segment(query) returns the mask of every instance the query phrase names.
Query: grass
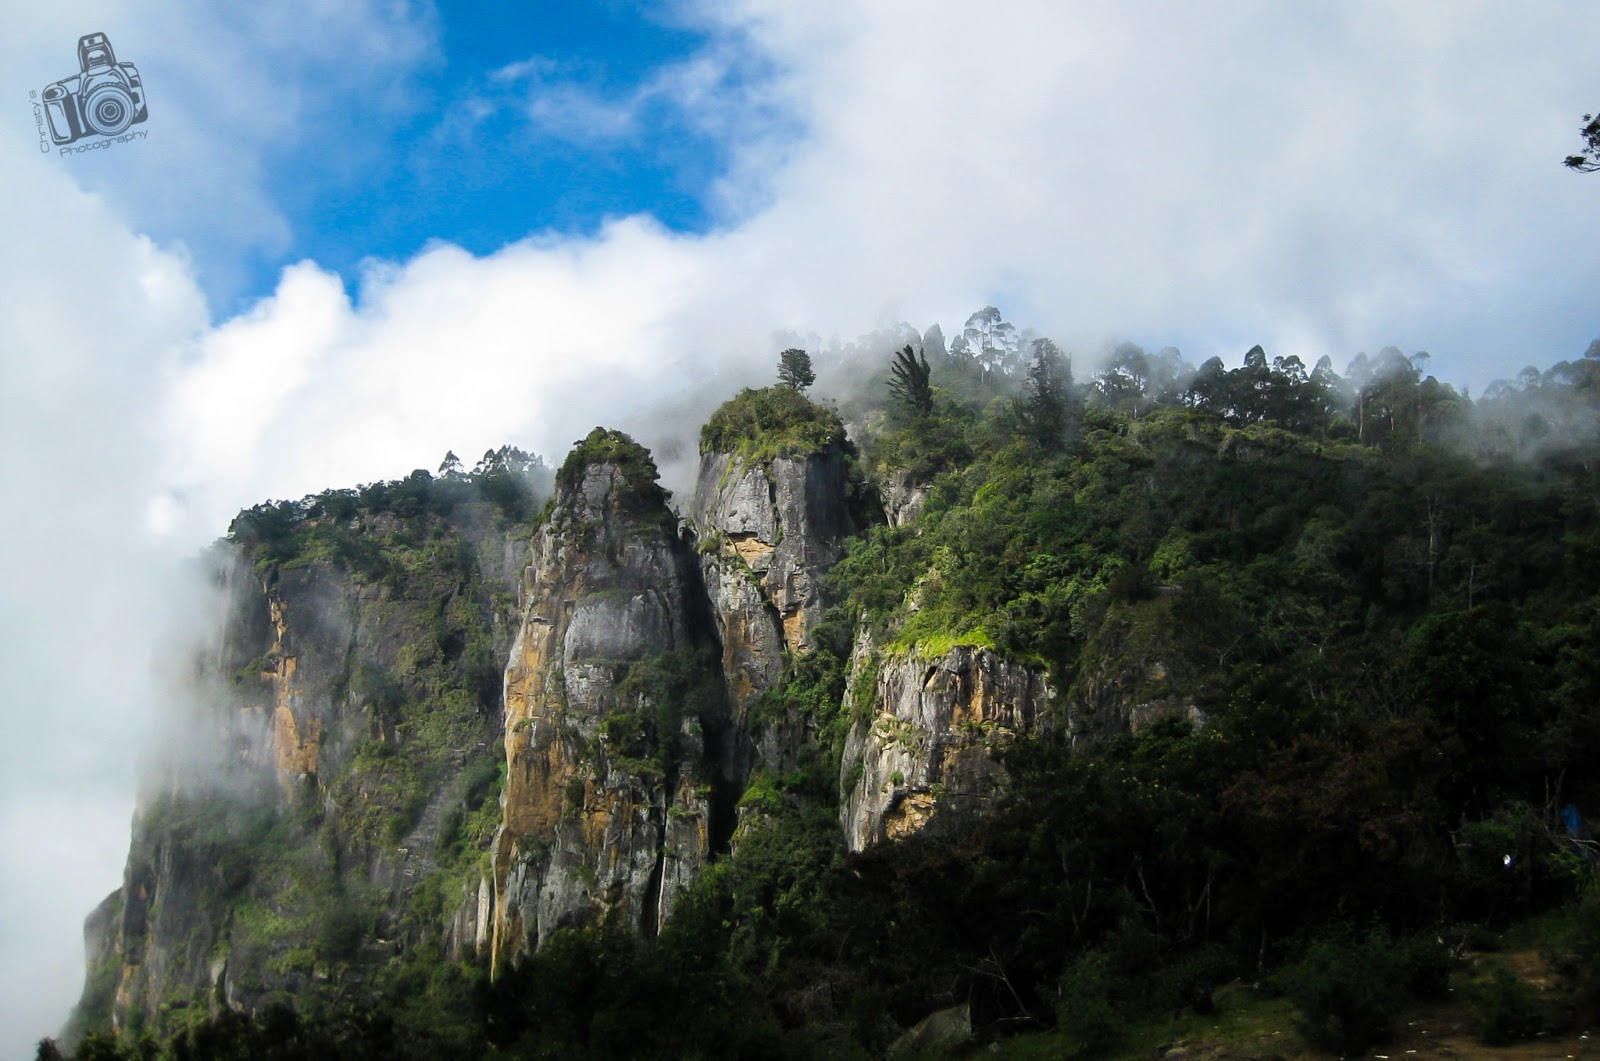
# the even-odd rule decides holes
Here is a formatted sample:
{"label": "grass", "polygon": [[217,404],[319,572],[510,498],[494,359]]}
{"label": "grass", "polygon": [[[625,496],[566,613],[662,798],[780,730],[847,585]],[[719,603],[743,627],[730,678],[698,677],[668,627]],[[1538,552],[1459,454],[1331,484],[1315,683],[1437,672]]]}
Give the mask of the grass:
{"label": "grass", "polygon": [[912,621],[884,649],[889,654],[914,654],[931,659],[940,657],[959,647],[969,647],[994,650],[994,642],[982,628],[976,628],[960,632],[927,632]]}
{"label": "grass", "polygon": [[[1219,1047],[1214,1056],[1249,1058],[1318,1056],[1294,1028],[1295,1009],[1285,998],[1271,996],[1243,982],[1223,986],[1214,993],[1216,1014],[1201,1016],[1188,1009],[1149,1016],[1126,1023],[1118,1030],[1116,1041],[1104,1057],[1121,1058],[1162,1057],[1161,1047],[1184,1043],[1192,1047],[1203,1043],[1206,1048]],[[979,1056],[1024,1061],[1074,1057],[1076,1046],[1064,1032],[1048,1031],[1024,1034],[997,1042],[998,1049],[985,1048]],[[1196,1050],[1191,1050],[1191,1056],[1203,1056]]]}

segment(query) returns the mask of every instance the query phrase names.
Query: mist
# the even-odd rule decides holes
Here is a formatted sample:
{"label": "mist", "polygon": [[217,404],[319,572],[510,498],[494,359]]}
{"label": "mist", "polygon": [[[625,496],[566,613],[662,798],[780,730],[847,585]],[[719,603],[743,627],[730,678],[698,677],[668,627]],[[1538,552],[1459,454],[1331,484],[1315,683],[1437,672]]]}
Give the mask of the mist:
{"label": "mist", "polygon": [[[754,87],[772,128],[730,122],[705,232],[673,231],[648,214],[604,216],[577,234],[545,229],[476,255],[442,238],[411,255],[343,270],[302,256],[290,207],[273,199],[274,167],[312,143],[349,172],[391,150],[402,167],[440,146],[447,116],[402,139],[406,80],[437,59],[440,25],[431,4],[291,5],[233,23],[191,3],[102,0],[67,11],[19,8],[0,51],[17,79],[0,153],[6,240],[0,248],[0,402],[8,515],[0,557],[0,757],[0,1056],[23,1056],[61,1024],[82,983],[81,919],[121,880],[140,748],[171,693],[172,614],[205,611],[185,570],[242,507],[386,479],[509,443],[558,462],[597,423],[629,432],[652,449],[680,503],[693,476],[699,423],[739,387],[769,383],[785,346],[811,350],[825,399],[935,322],[952,338],[973,310],[991,303],[1071,352],[1080,384],[1120,338],[1234,364],[1253,343],[1310,364],[1388,346],[1434,352],[1429,372],[1461,389],[1577,357],[1600,330],[1600,263],[1571,249],[1600,246],[1600,185],[1562,169],[1580,113],[1593,109],[1591,20],[1566,4],[1320,4],[991,5],[978,23],[966,5],[670,4],[671,12],[767,75]],[[142,60],[160,101],[147,141],[79,160],[39,153],[23,90],[66,75],[74,37],[101,29]],[[363,84],[391,86],[344,143],[316,116]],[[704,128],[720,129],[729,109],[680,78],[661,91]],[[492,156],[501,146],[451,125],[450,149]],[[581,85],[558,85],[561,100],[583,102]]]}

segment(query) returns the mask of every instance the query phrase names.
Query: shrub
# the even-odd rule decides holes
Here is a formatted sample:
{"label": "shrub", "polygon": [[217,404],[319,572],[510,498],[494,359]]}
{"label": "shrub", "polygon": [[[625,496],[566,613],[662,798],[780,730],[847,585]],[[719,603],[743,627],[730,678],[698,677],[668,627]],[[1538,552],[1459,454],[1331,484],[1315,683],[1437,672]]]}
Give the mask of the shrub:
{"label": "shrub", "polygon": [[1113,982],[1108,955],[1099,951],[1088,951],[1077,957],[1064,973],[1060,981],[1056,1010],[1061,1031],[1073,1041],[1081,1054],[1092,1056],[1103,1053],[1112,1045],[1118,1025],[1117,1015],[1113,1001]]}
{"label": "shrub", "polygon": [[1467,984],[1466,996],[1475,1014],[1476,1033],[1485,1044],[1499,1046],[1520,1039],[1533,1037],[1541,1030],[1544,1023],[1541,1006],[1536,992],[1530,985],[1516,976],[1503,962],[1495,961],[1489,965],[1487,978]]}
{"label": "shrub", "polygon": [[796,390],[782,385],[757,390],[746,389],[720,407],[701,430],[700,453],[736,453],[741,461],[763,461],[782,456],[806,456],[824,451],[831,445],[842,445],[845,437],[842,422],[832,411],[811,401]]}
{"label": "shrub", "polygon": [[1407,971],[1403,953],[1380,926],[1361,936],[1347,926],[1338,927],[1311,942],[1298,963],[1281,973],[1281,983],[1300,1014],[1303,1032],[1314,1042],[1349,1054],[1388,1040],[1393,1034],[1395,1019],[1406,998]]}

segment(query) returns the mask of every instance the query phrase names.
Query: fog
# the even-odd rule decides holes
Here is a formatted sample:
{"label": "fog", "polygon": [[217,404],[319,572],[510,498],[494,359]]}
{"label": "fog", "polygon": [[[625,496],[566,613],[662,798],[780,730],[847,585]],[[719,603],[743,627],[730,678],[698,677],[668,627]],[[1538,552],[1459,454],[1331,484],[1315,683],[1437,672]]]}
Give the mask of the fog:
{"label": "fog", "polygon": [[[1234,364],[1253,343],[1312,364],[1386,346],[1433,351],[1430,373],[1475,392],[1523,367],[1577,358],[1600,330],[1600,183],[1563,170],[1582,112],[1594,110],[1592,19],[1563,3],[1051,4],[788,4],[765,0],[667,6],[709,36],[707,63],[729,54],[769,73],[753,90],[772,126],[753,129],[692,77],[663,77],[649,89],[726,138],[727,166],[710,194],[708,232],[673,232],[649,216],[611,216],[577,236],[542,230],[478,256],[445,241],[343,274],[298,255],[295,221],[266,178],[291,149],[328,133],[334,107],[361,85],[381,85],[348,142],[328,142],[327,166],[439,149],[439,138],[394,139],[409,77],[437,58],[441,14],[428,4],[292,2],[237,16],[179,0],[10,9],[0,53],[12,85],[0,156],[6,241],[0,244],[0,426],[5,494],[0,611],[0,1056],[22,1056],[60,1025],[81,984],[81,918],[119,882],[133,797],[135,751],[163,699],[161,613],[191,607],[177,572],[246,505],[387,478],[509,442],[557,462],[595,424],[624,429],[654,448],[680,501],[694,461],[694,429],[715,401],[772,376],[779,350],[798,344],[817,353],[821,394],[858,337],[877,358],[907,324],[957,334],[970,311],[990,303],[1072,352],[1080,381],[1118,338]],[[163,89],[145,141],[68,159],[39,151],[25,92],[68,74],[73,39],[92,28],[110,34]],[[617,104],[547,84],[566,114]],[[452,125],[451,150],[498,151]],[[551,108],[529,108],[528,137],[548,132]],[[621,119],[595,125],[607,138],[642,134]],[[275,279],[259,298],[248,281],[265,263]],[[585,126],[566,124],[561,136],[581,151]]]}

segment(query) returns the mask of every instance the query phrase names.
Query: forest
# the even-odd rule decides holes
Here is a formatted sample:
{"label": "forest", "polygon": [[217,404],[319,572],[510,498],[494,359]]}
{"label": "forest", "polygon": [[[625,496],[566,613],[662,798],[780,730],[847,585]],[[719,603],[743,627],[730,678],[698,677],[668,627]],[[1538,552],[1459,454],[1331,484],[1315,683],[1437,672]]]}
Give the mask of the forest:
{"label": "forest", "polygon": [[[493,978],[484,960],[417,950],[373,993],[354,989],[315,1008],[207,1012],[181,1026],[40,1045],[40,1058],[786,1058],[924,1056],[903,1034],[935,1010],[967,1005],[972,1036],[948,1056],[1128,1056],[1166,1015],[1258,1000],[1279,1008],[1308,1048],[1347,1053],[1391,1040],[1405,1007],[1440,1001],[1455,986],[1485,1044],[1562,1033],[1600,1020],[1600,867],[1586,818],[1600,809],[1600,347],[1468,394],[1430,375],[1430,357],[1389,348],[1336,367],[1249,349],[1236,367],[1122,343],[1090,370],[986,306],[948,346],[932,332],[866,364],[832,365],[783,353],[781,382],[731,399],[706,426],[701,447],[762,458],[846,441],[857,528],[825,581],[829,608],[808,652],[792,652],[753,713],[806,719],[818,737],[807,758],[783,775],[759,771],[738,800],[741,826],[650,938],[608,922],[564,930]],[[841,759],[849,727],[869,708],[847,686],[863,630],[880,654],[974,645],[1045,673],[1062,709],[1050,724],[1004,748],[1005,796],[971,828],[894,840],[852,855],[840,837]],[[264,571],[316,560],[395,579],[417,564],[338,529],[361,514],[427,520],[462,504],[468,482],[508,521],[537,528],[544,494],[595,461],[626,458],[643,502],[660,503],[654,470],[626,448],[574,458],[552,478],[535,459],[509,449],[466,474],[457,469],[242,512],[229,536]],[[1492,958],[1508,938],[1532,940],[1554,979],[1538,993]],[[479,768],[471,814],[490,814],[504,777]],[[463,677],[480,703],[497,695],[481,650]],[[891,521],[884,508],[891,483],[917,496],[914,512]],[[1488,957],[1467,977],[1458,956],[1465,946]],[[482,823],[465,842],[473,858],[493,831]]]}

